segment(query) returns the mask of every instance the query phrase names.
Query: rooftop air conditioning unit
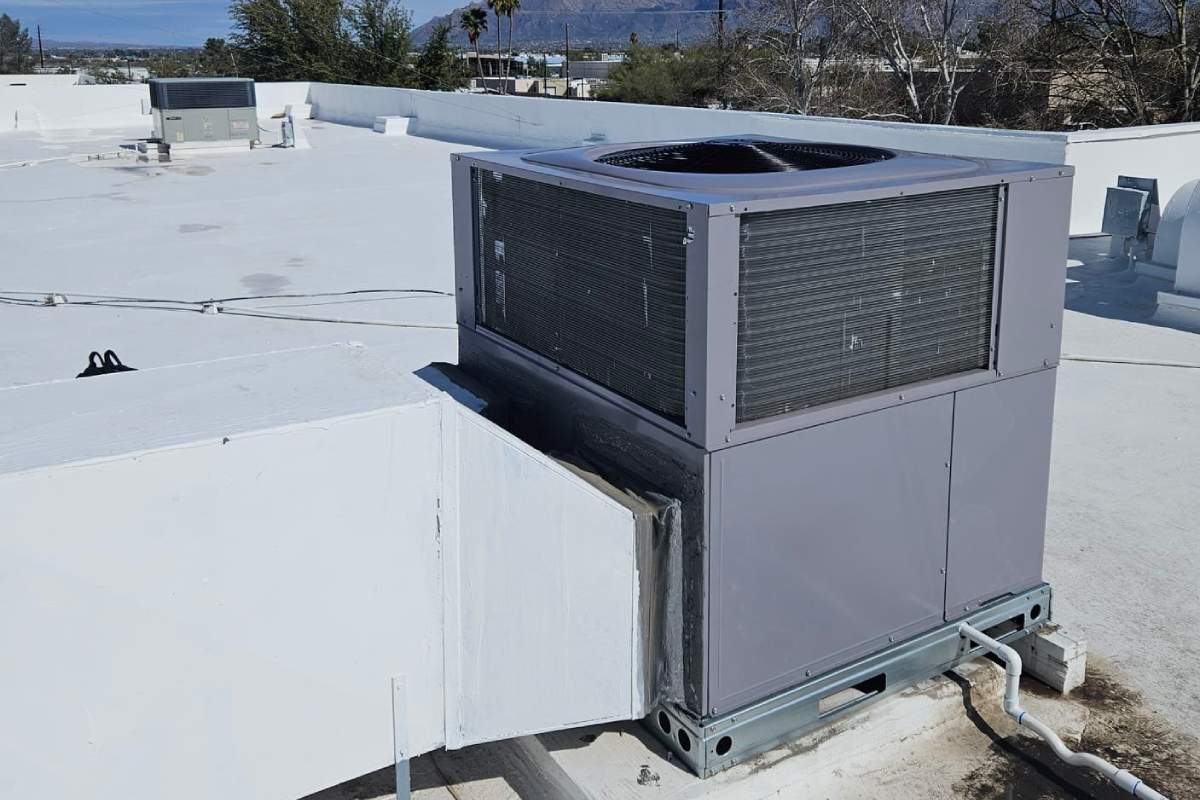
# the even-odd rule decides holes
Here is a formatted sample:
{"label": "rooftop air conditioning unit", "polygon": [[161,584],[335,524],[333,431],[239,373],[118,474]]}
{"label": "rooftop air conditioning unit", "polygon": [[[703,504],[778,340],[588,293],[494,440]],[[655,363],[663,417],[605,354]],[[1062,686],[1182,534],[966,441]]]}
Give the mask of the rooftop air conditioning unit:
{"label": "rooftop air conditioning unit", "polygon": [[254,80],[241,78],[156,78],[149,81],[154,128],[153,138],[168,145],[211,142],[257,141],[258,137],[255,85]]}
{"label": "rooftop air conditioning unit", "polygon": [[956,632],[963,619],[1002,638],[1019,636],[1049,619],[1050,590],[1041,574],[1056,366],[1058,362],[1072,168],[759,137],[452,156],[460,365],[508,393],[528,436],[581,453],[632,482],[682,500],[683,520],[677,572],[668,583],[658,703],[648,722],[692,768],[706,775],[975,654]]}

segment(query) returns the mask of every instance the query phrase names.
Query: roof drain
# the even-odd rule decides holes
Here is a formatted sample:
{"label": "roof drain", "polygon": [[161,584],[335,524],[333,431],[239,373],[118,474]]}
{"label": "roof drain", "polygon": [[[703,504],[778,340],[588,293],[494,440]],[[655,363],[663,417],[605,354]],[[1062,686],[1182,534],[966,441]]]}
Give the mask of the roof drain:
{"label": "roof drain", "polygon": [[1014,649],[995,640],[967,623],[962,623],[957,630],[961,636],[981,646],[1005,662],[1006,682],[1003,704],[1004,711],[1021,725],[1033,731],[1049,744],[1054,753],[1063,761],[1073,766],[1086,767],[1101,773],[1118,787],[1138,798],[1149,800],[1168,800],[1165,796],[1152,788],[1127,770],[1118,768],[1097,756],[1089,753],[1077,753],[1069,749],[1049,727],[1021,707],[1019,701],[1019,683],[1022,670],[1022,660]]}

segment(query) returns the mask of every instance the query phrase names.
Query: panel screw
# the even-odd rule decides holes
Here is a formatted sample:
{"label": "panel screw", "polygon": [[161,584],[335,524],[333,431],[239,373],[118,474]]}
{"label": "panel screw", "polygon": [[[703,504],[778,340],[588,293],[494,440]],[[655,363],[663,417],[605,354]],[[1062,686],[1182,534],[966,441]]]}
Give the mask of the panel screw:
{"label": "panel screw", "polygon": [[894,643],[895,640],[893,635],[888,637],[888,642],[890,643]]}
{"label": "panel screw", "polygon": [[1055,323],[1050,323],[1050,328],[1053,329],[1055,328]]}
{"label": "panel screw", "polygon": [[726,395],[724,394],[720,394],[719,399],[722,401],[726,400]]}
{"label": "panel screw", "polygon": [[945,463],[944,461],[944,467],[949,468],[951,467],[951,463],[950,461],[946,461]]}
{"label": "panel screw", "polygon": [[806,670],[805,672],[805,676],[808,677],[812,676],[811,675],[811,671],[810,670]]}
{"label": "panel screw", "polygon": [[899,394],[898,397],[899,400],[904,400],[904,396],[903,394]]}
{"label": "panel screw", "polygon": [[941,568],[940,570],[939,568],[939,574],[945,575],[947,573],[946,572],[945,568]]}

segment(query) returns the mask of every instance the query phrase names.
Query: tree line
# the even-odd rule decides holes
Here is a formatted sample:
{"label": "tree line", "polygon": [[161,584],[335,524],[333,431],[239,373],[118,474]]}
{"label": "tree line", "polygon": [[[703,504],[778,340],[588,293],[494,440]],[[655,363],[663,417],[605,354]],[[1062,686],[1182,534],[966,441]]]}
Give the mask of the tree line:
{"label": "tree line", "polygon": [[[686,47],[639,44],[633,36],[624,63],[614,70],[600,97],[613,100],[948,124],[1041,129],[1062,129],[1195,121],[1200,115],[1200,0],[728,0],[729,19],[715,18],[710,37]],[[450,90],[467,84],[471,70],[449,41],[454,26],[463,29],[474,53],[475,71],[482,78],[481,50],[494,46],[500,77],[508,77],[520,0],[484,0],[438,22],[420,51],[414,54],[411,14],[396,0],[233,0],[229,9],[234,31],[229,40],[211,38],[199,52],[157,54],[148,65],[156,75],[242,75],[270,81],[309,80]],[[32,66],[32,42],[27,29],[7,15],[0,15],[0,72],[20,72]]]}
{"label": "tree line", "polygon": [[604,96],[613,100],[727,107],[791,113],[1038,129],[1061,129],[1193,121],[1200,118],[1200,0],[743,0],[732,12],[736,25],[723,38],[716,31],[709,41],[677,52],[674,47],[632,46]]}
{"label": "tree line", "polygon": [[238,69],[243,74],[267,81],[310,80],[447,90],[466,85],[466,71],[449,42],[449,22],[439,23],[415,58],[410,57],[413,43],[411,13],[395,0],[234,0],[229,9],[235,32],[229,45],[240,58]]}
{"label": "tree line", "polygon": [[209,38],[202,49],[188,52],[159,52],[147,62],[150,71],[158,77],[217,76],[242,76],[264,81],[323,81],[327,82],[451,90],[467,85],[468,69],[451,45],[449,20],[438,22],[421,49],[414,52],[411,13],[396,0],[234,0],[228,8],[234,29],[229,39]]}

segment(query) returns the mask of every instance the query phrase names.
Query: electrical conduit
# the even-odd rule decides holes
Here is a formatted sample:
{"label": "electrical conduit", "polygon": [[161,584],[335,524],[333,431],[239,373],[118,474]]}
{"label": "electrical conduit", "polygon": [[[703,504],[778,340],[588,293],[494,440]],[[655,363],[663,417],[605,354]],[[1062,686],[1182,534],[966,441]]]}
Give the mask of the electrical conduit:
{"label": "electrical conduit", "polygon": [[1018,653],[1012,648],[999,642],[968,624],[962,623],[957,630],[961,636],[981,646],[1002,660],[1005,664],[1006,682],[1003,703],[1004,711],[1021,725],[1035,732],[1048,743],[1058,758],[1070,765],[1084,767],[1100,772],[1115,785],[1136,797],[1148,800],[1168,800],[1165,796],[1152,788],[1127,770],[1120,769],[1095,755],[1087,753],[1077,753],[1069,749],[1051,729],[1020,706],[1019,697],[1019,683],[1022,670],[1022,662]]}

